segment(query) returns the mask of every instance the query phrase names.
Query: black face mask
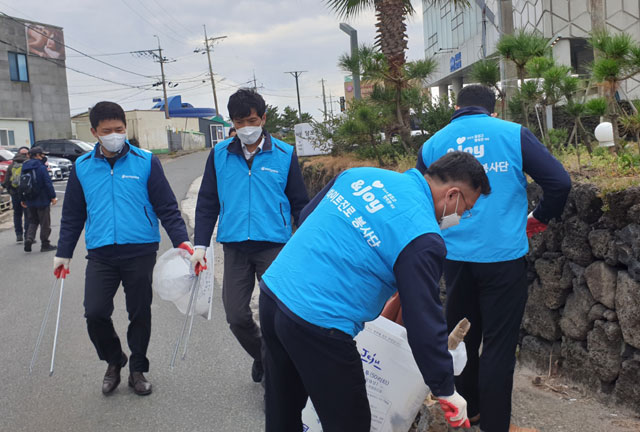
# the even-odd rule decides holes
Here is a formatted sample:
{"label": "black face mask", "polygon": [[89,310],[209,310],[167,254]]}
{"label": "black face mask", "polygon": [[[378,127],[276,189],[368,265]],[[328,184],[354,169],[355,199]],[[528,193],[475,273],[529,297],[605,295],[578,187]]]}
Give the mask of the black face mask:
{"label": "black face mask", "polygon": [[47,162],[47,158],[46,156],[41,159],[42,163],[46,163]]}

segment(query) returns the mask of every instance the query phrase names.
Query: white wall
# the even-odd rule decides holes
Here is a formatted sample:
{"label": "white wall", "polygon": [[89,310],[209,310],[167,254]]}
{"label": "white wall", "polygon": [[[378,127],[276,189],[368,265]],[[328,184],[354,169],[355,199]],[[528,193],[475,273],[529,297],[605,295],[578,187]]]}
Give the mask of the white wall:
{"label": "white wall", "polygon": [[[167,131],[171,130],[175,132],[199,132],[199,123],[198,118],[176,118],[165,119],[164,111],[152,110],[134,110],[125,112],[127,123],[127,133],[128,139],[137,139],[141,148],[159,152],[168,151],[169,145]],[[77,139],[89,142],[97,142],[90,131],[90,125],[88,115],[82,115],[84,116],[72,118],[72,122],[75,124]]]}
{"label": "white wall", "polygon": [[29,120],[0,119],[0,129],[10,130],[14,132],[15,146],[24,146],[31,147],[29,128]]}

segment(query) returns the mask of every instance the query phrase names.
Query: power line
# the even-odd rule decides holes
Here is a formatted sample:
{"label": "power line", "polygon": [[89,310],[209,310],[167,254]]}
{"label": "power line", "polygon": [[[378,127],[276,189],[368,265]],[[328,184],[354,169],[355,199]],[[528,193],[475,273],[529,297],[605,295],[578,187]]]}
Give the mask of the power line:
{"label": "power line", "polygon": [[15,49],[28,56],[36,57],[41,59],[52,63],[59,67],[63,67],[69,70],[97,79],[114,84],[138,89],[143,88],[140,86],[132,85],[121,83],[105,78],[100,77],[68,66],[66,64],[62,64],[55,60],[30,54],[24,49],[6,41],[0,39],[0,43],[10,46]]}
{"label": "power line", "polygon": [[[153,11],[147,7],[143,0],[139,0],[138,3],[145,9],[146,9],[149,14],[149,16],[153,17],[157,21],[160,26],[164,26],[162,22],[159,17],[155,15],[154,11]],[[164,25],[166,28],[180,37],[183,37],[180,33],[175,31],[172,26],[171,27],[167,21]]]}
{"label": "power line", "polygon": [[[70,46],[65,44],[34,28],[31,28],[31,30],[52,40],[58,44],[62,45],[69,49],[95,61],[124,72],[132,74],[146,78],[153,78],[153,77],[141,74],[131,71],[125,69],[118,66],[113,65],[104,61],[91,56]],[[1,15],[25,26],[25,23],[2,12],[0,12]]]}
{"label": "power line", "polygon": [[188,26],[183,25],[181,21],[179,21],[175,15],[171,15],[166,9],[165,7],[160,4],[158,0],[153,0],[156,4],[166,15],[172,19],[188,32],[189,32],[193,31],[187,27]]}
{"label": "power line", "polygon": [[[156,25],[155,25],[148,20],[147,19],[144,15],[142,15],[136,10],[129,5],[126,0],[121,0],[125,5],[126,6],[137,15],[146,22],[153,27],[156,28]],[[159,32],[160,33],[179,43],[184,43],[184,41],[180,40],[179,40],[164,32],[158,30]]]}

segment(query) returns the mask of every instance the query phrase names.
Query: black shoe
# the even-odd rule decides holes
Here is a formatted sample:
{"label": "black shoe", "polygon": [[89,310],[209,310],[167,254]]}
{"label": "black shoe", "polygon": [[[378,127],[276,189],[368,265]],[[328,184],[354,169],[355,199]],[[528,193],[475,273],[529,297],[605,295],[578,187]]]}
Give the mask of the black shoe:
{"label": "black shoe", "polygon": [[32,251],[31,244],[32,246],[32,241],[31,241],[27,239],[27,240],[24,241],[24,251],[26,252],[30,252]]}
{"label": "black shoe", "polygon": [[24,238],[22,234],[17,234],[16,237],[16,242],[18,243],[23,242]]}
{"label": "black shoe", "polygon": [[264,373],[263,367],[261,361],[255,360],[254,361],[252,367],[251,373],[252,379],[254,382],[258,383],[262,381]]}
{"label": "black shoe", "polygon": [[134,392],[138,395],[149,395],[152,391],[152,385],[144,376],[142,372],[131,372],[129,379],[129,386],[133,388]]}
{"label": "black shoe", "polygon": [[116,389],[119,384],[121,380],[120,374],[121,368],[125,366],[127,362],[127,356],[122,352],[122,359],[121,363],[117,364],[109,364],[106,372],[103,379],[102,390],[103,394],[107,395],[111,393]]}
{"label": "black shoe", "polygon": [[41,252],[44,252],[53,251],[57,249],[57,246],[52,245],[49,243],[43,243],[41,247]]}

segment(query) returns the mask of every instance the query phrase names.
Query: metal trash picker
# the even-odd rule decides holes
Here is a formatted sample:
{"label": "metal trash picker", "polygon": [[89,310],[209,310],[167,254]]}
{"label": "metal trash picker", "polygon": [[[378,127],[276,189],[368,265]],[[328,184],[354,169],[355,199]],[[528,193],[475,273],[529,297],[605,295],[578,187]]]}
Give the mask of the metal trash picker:
{"label": "metal trash picker", "polygon": [[52,352],[49,376],[52,376],[54,372],[55,354],[56,350],[59,327],[64,286],[64,282],[69,271],[63,267],[61,267],[54,272],[55,278],[52,286],[48,304],[45,312],[38,337],[36,343],[32,357],[29,370],[32,373],[42,340],[44,332],[53,300],[58,280],[60,280],[60,287],[58,307]]}
{"label": "metal trash picker", "polygon": [[[180,344],[184,341],[183,354],[182,359],[184,360],[186,356],[188,341],[191,333],[195,312],[195,308],[198,289],[199,291],[200,272],[197,272],[195,277],[193,279],[193,283],[191,289],[191,293],[183,325],[182,330],[176,342],[170,365],[172,370],[174,367],[177,354]],[[186,341],[184,338],[187,326],[190,320],[189,330]]]}

